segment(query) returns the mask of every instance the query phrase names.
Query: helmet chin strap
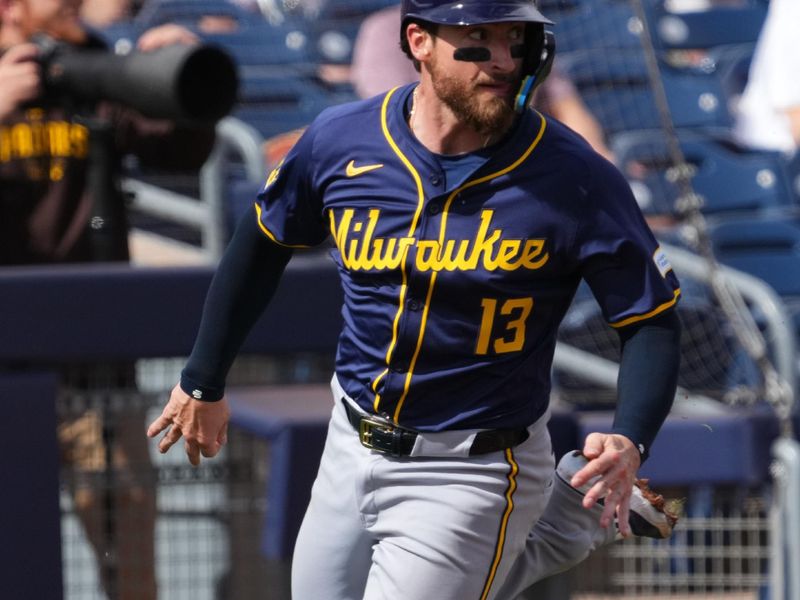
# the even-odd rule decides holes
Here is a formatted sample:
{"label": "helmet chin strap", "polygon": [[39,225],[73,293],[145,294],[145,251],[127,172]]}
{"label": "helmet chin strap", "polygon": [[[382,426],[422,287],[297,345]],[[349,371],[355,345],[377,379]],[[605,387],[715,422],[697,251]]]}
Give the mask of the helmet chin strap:
{"label": "helmet chin strap", "polygon": [[534,89],[536,80],[537,79],[536,75],[528,75],[523,79],[513,105],[517,113],[521,113],[527,108],[530,97]]}

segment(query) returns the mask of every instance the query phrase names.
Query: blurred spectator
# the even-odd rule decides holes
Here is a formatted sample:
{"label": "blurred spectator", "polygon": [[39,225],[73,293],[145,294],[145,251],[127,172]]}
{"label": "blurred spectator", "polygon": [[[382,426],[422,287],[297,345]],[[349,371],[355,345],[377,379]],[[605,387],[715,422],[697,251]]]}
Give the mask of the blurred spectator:
{"label": "blurred spectator", "polygon": [[397,86],[419,80],[419,74],[412,62],[400,51],[398,24],[400,20],[400,6],[396,5],[378,11],[368,16],[362,23],[354,44],[351,73],[351,80],[354,88],[359,97],[368,98]]}
{"label": "blurred spectator", "polygon": [[793,155],[800,143],[800,56],[794,36],[800,24],[800,0],[770,0],[768,14],[759,37],[749,74],[748,82],[739,104],[735,132],[739,141],[745,145],[757,149],[776,150]]}
{"label": "blurred spectator", "polygon": [[82,5],[80,14],[83,22],[92,27],[100,29],[107,27],[114,24],[128,20],[133,16],[141,3],[139,0],[84,0]]}
{"label": "blurred spectator", "polygon": [[[363,98],[370,97],[394,87],[418,80],[419,76],[412,63],[401,51],[399,45],[400,33],[396,24],[400,21],[400,4],[373,13],[363,21],[354,45],[351,78],[356,93]],[[536,107],[566,124],[584,137],[596,151],[608,159],[613,161],[613,155],[606,145],[602,128],[582,101],[576,88],[558,69],[557,64],[538,90],[533,102]]]}
{"label": "blurred spectator", "polygon": [[[144,163],[164,168],[197,168],[206,160],[214,141],[213,126],[191,127],[148,119],[123,106],[106,103],[88,104],[69,98],[44,97],[42,86],[39,46],[29,42],[40,33],[76,48],[102,49],[102,43],[86,31],[79,20],[81,0],[0,0],[0,265],[71,263],[98,260],[128,260],[126,228],[114,229],[113,252],[100,257],[89,227],[96,201],[89,188],[90,122],[96,120],[111,125],[116,155],[111,160],[119,170],[118,157],[131,151]],[[113,467],[116,485],[104,494],[94,486],[76,485],[72,487],[75,509],[98,558],[103,584],[110,599],[147,600],[156,599],[154,552],[155,505],[148,445],[142,433],[144,418],[119,418],[115,423],[113,448],[105,447],[110,426],[96,411],[88,410],[81,417],[63,420],[58,429],[63,460],[79,475],[74,483],[97,480],[97,475]],[[98,384],[99,375],[104,387],[135,387],[134,364],[122,364],[103,369],[87,368],[70,370],[71,384],[82,391]],[[196,43],[195,35],[173,24],[146,31],[138,43],[144,52],[175,43]],[[108,516],[116,523],[113,544],[108,543]],[[105,514],[108,503],[116,507],[114,515]]]}

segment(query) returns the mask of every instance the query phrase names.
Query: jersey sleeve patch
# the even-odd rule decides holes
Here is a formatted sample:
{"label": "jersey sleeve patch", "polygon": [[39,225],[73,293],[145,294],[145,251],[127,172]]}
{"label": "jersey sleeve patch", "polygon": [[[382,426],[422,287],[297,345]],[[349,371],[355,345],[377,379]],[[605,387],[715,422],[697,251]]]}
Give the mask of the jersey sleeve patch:
{"label": "jersey sleeve patch", "polygon": [[672,266],[670,263],[661,247],[658,247],[653,255],[653,259],[662,277],[666,278],[668,272],[672,270]]}

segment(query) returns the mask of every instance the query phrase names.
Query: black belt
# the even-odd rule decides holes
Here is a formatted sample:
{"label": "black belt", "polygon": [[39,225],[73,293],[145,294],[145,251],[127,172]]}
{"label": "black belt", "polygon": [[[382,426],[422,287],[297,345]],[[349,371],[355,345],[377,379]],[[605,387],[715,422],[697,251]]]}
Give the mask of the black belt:
{"label": "black belt", "polygon": [[[362,445],[376,451],[394,456],[409,456],[414,446],[418,433],[414,431],[398,426],[383,418],[376,415],[366,416],[361,414],[351,407],[346,400],[342,400],[348,420],[358,434]],[[476,434],[469,452],[470,456],[485,454],[513,447],[526,440],[530,433],[525,429],[499,429],[481,431]]]}

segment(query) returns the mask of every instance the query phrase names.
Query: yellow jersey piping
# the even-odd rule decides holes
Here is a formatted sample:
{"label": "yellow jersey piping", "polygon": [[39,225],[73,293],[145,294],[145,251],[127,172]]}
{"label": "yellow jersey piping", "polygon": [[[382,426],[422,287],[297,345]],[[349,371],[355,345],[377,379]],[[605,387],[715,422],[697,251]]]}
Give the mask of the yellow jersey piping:
{"label": "yellow jersey piping", "polygon": [[661,313],[675,305],[681,293],[680,287],[674,291],[674,298],[660,305],[651,311],[645,314],[632,316],[621,321],[609,323],[612,328],[620,328],[636,322],[646,320]]}
{"label": "yellow jersey piping", "polygon": [[[418,205],[407,236],[412,237],[417,227],[424,203],[424,190],[419,173],[397,145],[390,133],[387,121],[388,103],[399,87],[395,87],[386,94],[381,109],[381,126],[383,134],[393,151],[410,172],[416,184],[418,193]],[[386,353],[387,370],[380,374],[373,382],[373,390],[376,394],[373,406],[375,413],[379,411],[381,397],[377,391],[377,383],[387,372],[395,348],[397,343],[399,323],[404,308],[407,289],[407,276],[405,255],[401,260],[401,266],[402,282],[397,313],[393,322],[392,333],[392,339]]]}

